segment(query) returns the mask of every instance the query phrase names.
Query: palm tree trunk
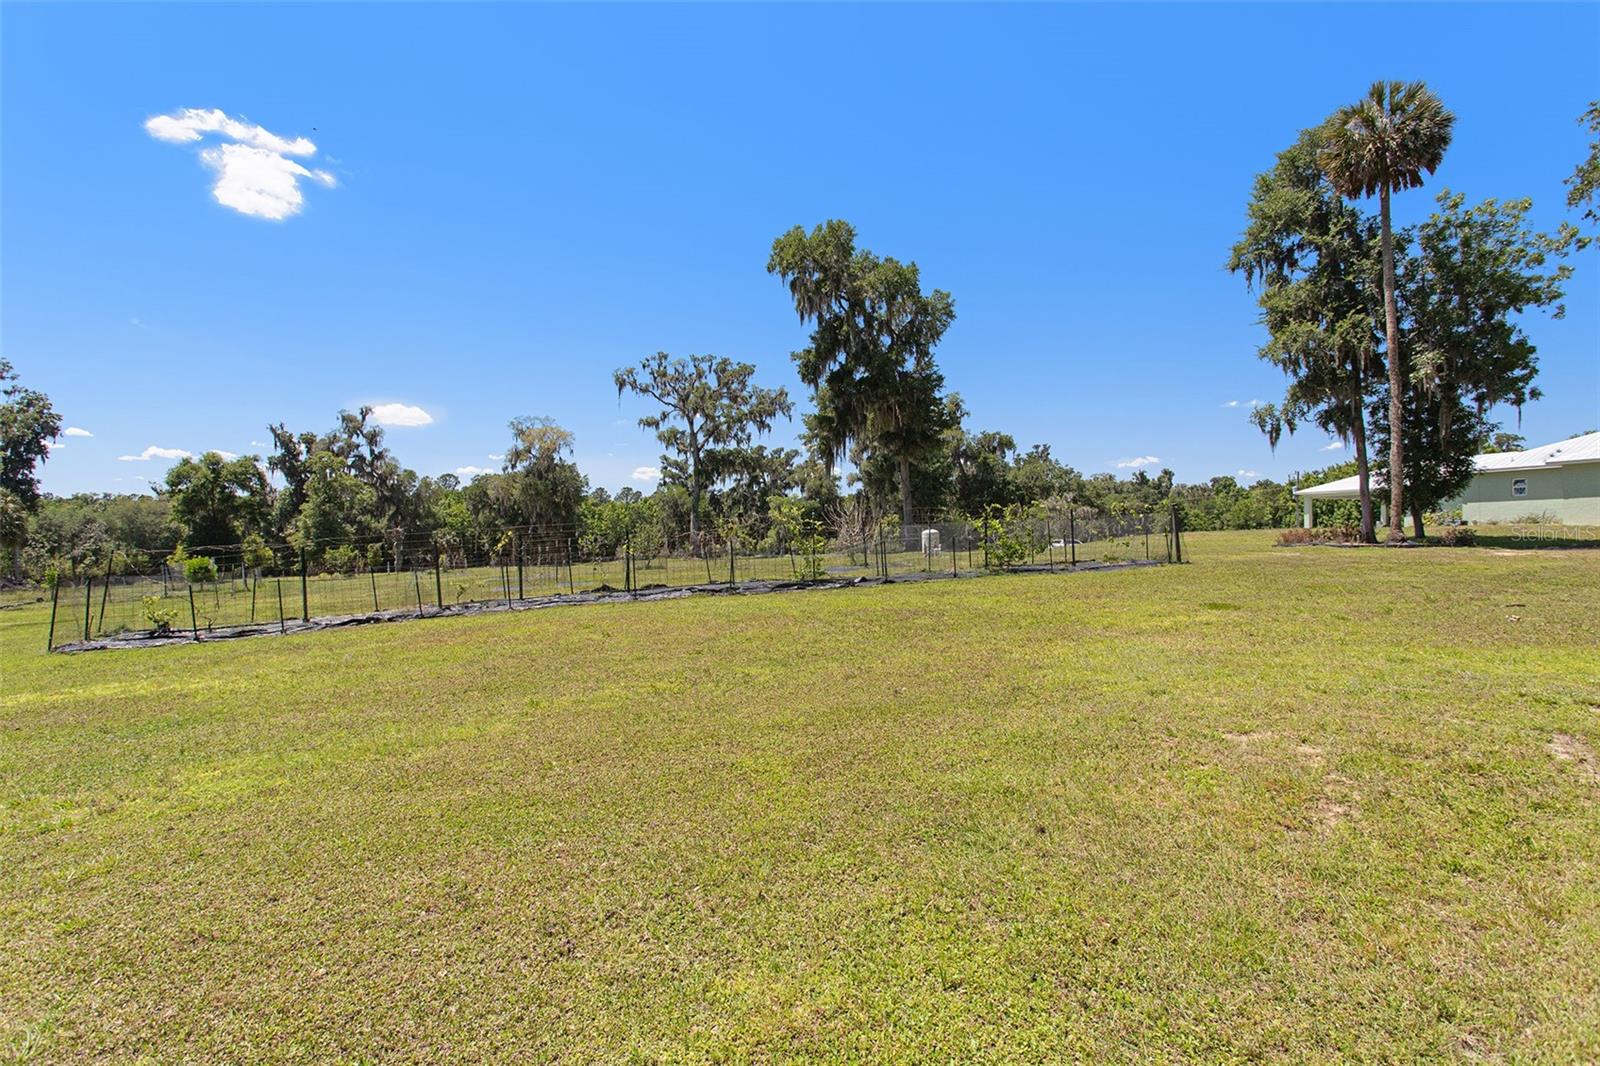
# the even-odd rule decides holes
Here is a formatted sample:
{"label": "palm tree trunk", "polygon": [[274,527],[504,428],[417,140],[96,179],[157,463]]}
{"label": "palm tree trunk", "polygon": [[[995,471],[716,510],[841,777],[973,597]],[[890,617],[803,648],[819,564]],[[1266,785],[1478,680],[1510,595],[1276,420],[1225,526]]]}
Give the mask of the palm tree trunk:
{"label": "palm tree trunk", "polygon": [[1390,450],[1388,475],[1390,498],[1388,540],[1404,541],[1403,524],[1403,454],[1402,433],[1404,375],[1399,341],[1390,204],[1390,190],[1386,184],[1380,191],[1381,248],[1389,383],[1389,430]]}
{"label": "palm tree trunk", "polygon": [[1364,422],[1364,417],[1359,400],[1360,391],[1358,386],[1356,405],[1356,416],[1353,427],[1353,434],[1358,472],[1358,482],[1360,497],[1361,525],[1361,540],[1366,543],[1375,543],[1372,498],[1371,499],[1369,461]]}

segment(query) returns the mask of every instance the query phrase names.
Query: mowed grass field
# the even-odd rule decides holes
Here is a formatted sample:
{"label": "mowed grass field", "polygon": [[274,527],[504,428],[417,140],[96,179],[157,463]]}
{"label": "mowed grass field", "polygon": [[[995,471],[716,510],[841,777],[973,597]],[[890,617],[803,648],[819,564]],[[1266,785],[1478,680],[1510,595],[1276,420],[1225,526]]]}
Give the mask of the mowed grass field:
{"label": "mowed grass field", "polygon": [[1032,575],[799,594],[544,610],[133,652],[45,656],[41,611],[0,612],[0,1051],[36,1061],[1201,1060],[1600,1061],[1600,551],[1277,549],[1269,532],[1188,537],[1193,565],[1071,575]]}

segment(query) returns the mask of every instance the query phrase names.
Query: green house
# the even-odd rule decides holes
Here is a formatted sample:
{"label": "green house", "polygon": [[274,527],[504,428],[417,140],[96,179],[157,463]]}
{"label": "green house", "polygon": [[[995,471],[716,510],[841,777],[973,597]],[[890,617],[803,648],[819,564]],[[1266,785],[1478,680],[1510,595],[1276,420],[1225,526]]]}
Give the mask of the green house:
{"label": "green house", "polygon": [[[1475,458],[1476,474],[1462,495],[1444,505],[1445,509],[1459,509],[1468,524],[1502,524],[1520,522],[1547,522],[1581,526],[1600,525],[1600,431],[1523,451],[1479,455]],[[1359,479],[1353,476],[1295,491],[1303,506],[1303,524],[1310,529],[1314,524],[1316,500],[1359,498]],[[1387,492],[1378,498],[1383,485],[1380,478],[1373,477],[1374,502],[1386,512]]]}
{"label": "green house", "polygon": [[1600,431],[1537,448],[1521,451],[1476,456],[1477,473],[1462,495],[1449,506],[1461,508],[1464,520],[1472,524],[1507,523],[1523,520],[1551,521],[1569,525],[1600,525]]}

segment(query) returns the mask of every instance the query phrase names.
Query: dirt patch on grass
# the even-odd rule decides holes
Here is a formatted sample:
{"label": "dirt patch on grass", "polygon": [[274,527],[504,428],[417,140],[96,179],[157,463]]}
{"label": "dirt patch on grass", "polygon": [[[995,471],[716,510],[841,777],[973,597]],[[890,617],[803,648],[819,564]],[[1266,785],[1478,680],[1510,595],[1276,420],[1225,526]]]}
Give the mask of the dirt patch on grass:
{"label": "dirt patch on grass", "polygon": [[1600,784],[1600,760],[1588,742],[1580,737],[1564,733],[1556,733],[1547,745],[1547,750],[1558,761],[1575,763],[1583,777],[1593,784]]}
{"label": "dirt patch on grass", "polygon": [[1325,778],[1324,788],[1313,803],[1313,820],[1316,830],[1323,833],[1330,832],[1345,823],[1359,817],[1360,807],[1359,803],[1360,797],[1347,778],[1334,772]]}
{"label": "dirt patch on grass", "polygon": [[1296,835],[1327,835],[1346,823],[1360,819],[1361,810],[1358,794],[1350,788],[1347,780],[1332,775],[1324,787],[1311,800],[1308,807],[1283,814],[1279,823],[1285,830]]}
{"label": "dirt patch on grass", "polygon": [[1324,832],[1330,831],[1351,818],[1353,809],[1351,805],[1327,796],[1320,796],[1314,806],[1314,814],[1317,830]]}

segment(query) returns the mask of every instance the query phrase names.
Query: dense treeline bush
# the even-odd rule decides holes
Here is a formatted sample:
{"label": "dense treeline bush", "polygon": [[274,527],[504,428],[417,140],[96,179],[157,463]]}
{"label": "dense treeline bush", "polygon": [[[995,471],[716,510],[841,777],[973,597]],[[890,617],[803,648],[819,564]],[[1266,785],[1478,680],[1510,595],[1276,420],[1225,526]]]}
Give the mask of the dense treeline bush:
{"label": "dense treeline bush", "polygon": [[[664,483],[651,494],[594,487],[569,458],[571,435],[549,421],[517,420],[503,470],[463,481],[452,475],[425,477],[400,466],[387,451],[382,430],[363,412],[341,414],[338,428],[322,435],[271,427],[278,448],[268,455],[227,458],[214,452],[176,463],[154,494],[45,496],[29,522],[19,570],[36,581],[52,568],[64,574],[136,572],[207,547],[241,544],[255,553],[255,565],[272,565],[271,544],[301,548],[326,569],[351,572],[385,565],[384,543],[427,539],[446,555],[497,545],[511,529],[570,543],[583,553],[608,557],[628,544],[639,559],[690,550],[692,502],[684,484]],[[940,448],[912,467],[916,513],[978,516],[1052,501],[1133,515],[1176,507],[1186,528],[1197,530],[1273,528],[1293,525],[1298,515],[1290,484],[1262,479],[1246,485],[1229,476],[1191,485],[1176,482],[1173,472],[1083,475],[1053,458],[1047,445],[1020,450],[1006,433],[948,430]],[[696,524],[715,545],[736,537],[742,548],[805,552],[813,540],[900,525],[895,474],[865,463],[843,491],[821,463],[790,449],[754,449],[754,461],[711,482],[702,492]],[[1348,464],[1294,478],[1301,485],[1346,475]],[[1332,505],[1325,505],[1331,523],[1349,520]]]}

